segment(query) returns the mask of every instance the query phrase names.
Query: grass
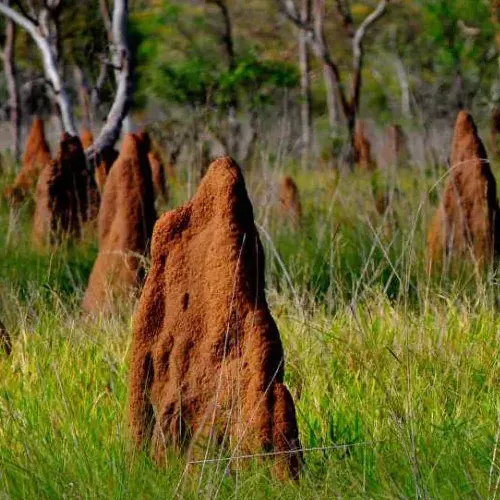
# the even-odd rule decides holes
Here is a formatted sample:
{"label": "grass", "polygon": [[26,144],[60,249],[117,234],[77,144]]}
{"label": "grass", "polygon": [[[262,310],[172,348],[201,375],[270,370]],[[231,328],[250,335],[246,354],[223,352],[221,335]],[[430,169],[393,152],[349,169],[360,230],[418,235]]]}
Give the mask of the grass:
{"label": "grass", "polygon": [[[13,336],[13,357],[0,359],[0,498],[226,498],[439,497],[496,497],[500,488],[499,449],[500,432],[499,351],[500,320],[496,307],[497,275],[476,276],[465,271],[454,279],[437,277],[429,281],[425,271],[425,229],[437,197],[430,191],[438,177],[419,170],[401,172],[394,178],[387,175],[342,174],[341,178],[328,172],[296,170],[295,176],[301,189],[305,215],[303,229],[296,233],[284,223],[274,204],[276,172],[265,169],[246,175],[267,256],[268,299],[280,331],[286,355],[286,380],[296,402],[302,445],[308,449],[300,482],[279,482],[269,473],[269,463],[251,459],[241,470],[228,472],[225,462],[186,466],[185,460],[172,454],[166,467],[157,467],[147,456],[132,449],[126,433],[127,370],[131,336],[131,313],[91,322],[80,314],[79,305],[97,248],[93,239],[49,253],[39,253],[30,245],[31,211],[29,204],[14,214],[3,202],[0,206],[0,316]],[[373,192],[391,185],[398,189],[394,216],[382,216],[374,210]],[[184,201],[189,191],[182,180],[173,185],[175,204]]]}

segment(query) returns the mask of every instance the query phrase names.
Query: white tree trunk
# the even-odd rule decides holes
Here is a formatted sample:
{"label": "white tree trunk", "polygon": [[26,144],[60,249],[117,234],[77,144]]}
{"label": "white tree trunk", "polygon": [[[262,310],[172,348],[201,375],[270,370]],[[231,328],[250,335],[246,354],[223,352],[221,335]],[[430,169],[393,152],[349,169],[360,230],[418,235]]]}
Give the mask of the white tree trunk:
{"label": "white tree trunk", "polygon": [[[105,149],[114,146],[119,137],[123,121],[129,110],[132,94],[132,75],[130,55],[127,43],[128,0],[115,0],[114,4],[112,24],[112,37],[113,63],[117,80],[117,89],[114,102],[110,110],[105,124],[94,144],[86,152],[87,158],[91,161]],[[52,31],[45,21],[38,25],[6,4],[0,3],[0,12],[27,31],[36,43],[41,53],[45,75],[50,84],[60,111],[64,129],[72,135],[77,135],[71,103],[63,84],[57,64],[57,43],[54,43]],[[47,1],[45,9],[51,9],[59,0]],[[43,11],[38,18],[44,20]]]}
{"label": "white tree trunk", "polygon": [[[92,146],[86,151],[87,157],[91,160],[103,150],[114,145],[120,136],[122,125],[127,116],[130,106],[132,98],[132,87],[133,83],[130,52],[128,47],[127,38],[128,0],[115,0],[114,4],[112,22],[112,37],[113,63],[115,70],[115,76],[117,83],[117,88],[114,102],[110,110],[106,121],[98,137]],[[130,126],[126,120],[125,125]]]}
{"label": "white tree trunk", "polygon": [[11,129],[12,151],[15,159],[18,160],[20,156],[20,139],[21,123],[18,86],[17,86],[14,54],[15,38],[15,25],[13,21],[8,18],[6,25],[6,29],[4,50],[2,55],[3,57],[4,69],[6,77],[9,96],[9,114],[11,125]]}
{"label": "white tree trunk", "polygon": [[35,25],[32,21],[23,16],[6,4],[0,3],[0,13],[2,13],[27,31],[31,36],[37,45],[42,55],[42,59],[45,75],[50,84],[60,111],[63,124],[66,131],[72,135],[76,135],[76,129],[74,123],[72,108],[69,97],[63,84],[57,68],[57,56],[54,52],[50,42],[41,33],[39,27]]}
{"label": "white tree trunk", "polygon": [[[302,139],[303,162],[304,166],[308,160],[312,139],[311,140],[312,130],[311,95],[310,62],[309,49],[307,39],[307,35],[303,29],[298,29],[298,44],[301,91],[302,100],[301,105]],[[301,22],[308,23],[310,19],[310,0],[301,0]]]}
{"label": "white tree trunk", "polygon": [[331,134],[336,136],[340,123],[337,95],[337,83],[331,67],[323,63],[323,74],[326,93],[328,117],[328,120]]}

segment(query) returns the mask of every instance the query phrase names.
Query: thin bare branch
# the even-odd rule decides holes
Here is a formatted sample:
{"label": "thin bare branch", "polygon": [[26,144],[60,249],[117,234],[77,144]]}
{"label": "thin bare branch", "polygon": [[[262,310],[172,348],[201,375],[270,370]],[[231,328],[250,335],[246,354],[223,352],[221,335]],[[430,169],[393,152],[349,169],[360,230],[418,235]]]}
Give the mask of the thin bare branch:
{"label": "thin bare branch", "polygon": [[362,62],[364,53],[362,44],[365,36],[369,29],[378,20],[384,15],[388,1],[389,0],[381,0],[374,11],[368,15],[356,31],[353,41],[353,80],[351,96],[351,101],[354,106],[358,107],[359,103],[361,83],[361,78]]}
{"label": "thin bare branch", "polygon": [[342,20],[343,25],[349,37],[353,37],[355,33],[354,23],[349,5],[346,4],[344,0],[335,0],[336,9],[338,13]]}
{"label": "thin bare branch", "polygon": [[65,131],[73,135],[77,135],[70,100],[62,81],[57,66],[57,57],[50,40],[43,36],[37,26],[32,21],[4,3],[0,3],[0,12],[27,31],[31,36],[37,45],[41,53],[45,74],[52,86],[55,98],[59,107]]}
{"label": "thin bare branch", "polygon": [[99,7],[102,19],[106,30],[108,41],[112,41],[112,22],[111,17],[108,6],[106,0],[99,0]]}
{"label": "thin bare branch", "polygon": [[37,24],[36,15],[34,9],[32,5],[30,5],[30,12],[27,11],[24,6],[20,0],[15,0],[14,2],[15,4],[19,9],[22,15],[29,19],[32,23]]}
{"label": "thin bare branch", "polygon": [[[6,78],[9,97],[8,108],[9,106],[9,115],[11,126],[11,130],[12,150],[17,161],[20,154],[20,124],[21,116],[20,111],[19,92],[18,88],[15,61],[15,24],[11,19],[7,19],[4,49],[2,53],[2,57],[4,66],[4,71]],[[4,3],[9,4],[9,0],[4,0]]]}
{"label": "thin bare branch", "polygon": [[127,115],[129,110],[132,98],[132,70],[130,53],[127,42],[127,32],[128,0],[115,0],[114,3],[112,23],[112,44],[114,53],[113,58],[115,67],[121,68],[115,72],[117,83],[115,99],[108,115],[106,122],[94,144],[86,151],[87,157],[91,162],[105,149],[114,145],[118,139],[121,131],[123,121]]}

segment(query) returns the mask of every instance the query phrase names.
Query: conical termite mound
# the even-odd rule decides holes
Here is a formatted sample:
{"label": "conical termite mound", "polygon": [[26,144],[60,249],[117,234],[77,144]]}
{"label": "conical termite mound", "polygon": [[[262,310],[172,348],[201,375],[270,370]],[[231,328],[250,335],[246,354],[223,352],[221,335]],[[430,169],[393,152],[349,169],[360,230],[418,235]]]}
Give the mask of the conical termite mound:
{"label": "conical termite mound", "polygon": [[92,145],[94,140],[92,132],[89,129],[85,128],[81,131],[80,138],[81,142],[84,150],[88,148]]}
{"label": "conical termite mound", "polygon": [[152,142],[150,136],[147,132],[142,132],[139,136],[147,148],[148,150],[148,158],[151,169],[153,186],[154,190],[155,198],[161,197],[165,203],[168,202],[168,189],[164,165],[158,150]]}
{"label": "conical termite mound", "polygon": [[147,155],[147,147],[137,135],[127,134],[124,138],[119,156],[110,171],[104,188],[98,222],[99,238],[99,252],[91,273],[82,306],[84,310],[90,313],[111,313],[120,300],[126,300],[136,293],[142,283],[145,272],[145,258],[149,252],[149,247],[156,218],[151,173]]}
{"label": "conical termite mound", "polygon": [[496,182],[491,170],[484,146],[480,139],[472,117],[468,112],[460,111],[456,121],[452,145],[450,172],[440,203],[431,225],[428,236],[429,267],[437,263],[451,263],[454,259],[459,261],[465,257],[471,258],[474,263],[481,264],[489,263],[498,252],[499,234],[498,227],[500,214],[497,199]]}
{"label": "conical termite mound", "polygon": [[300,447],[294,403],[283,381],[284,369],[283,350],[278,330],[266,303],[264,275],[264,252],[253,220],[253,211],[240,169],[232,159],[225,157],[212,163],[190,202],[164,215],[155,226],[152,248],[152,263],[134,322],[130,383],[129,419],[132,433],[138,446],[150,448],[157,460],[164,461],[166,448],[184,450],[191,459],[221,454],[225,450],[234,456],[266,452],[272,456],[278,474],[297,476],[301,461]]}
{"label": "conical termite mound", "polygon": [[357,121],[356,126],[354,140],[354,144],[355,162],[358,167],[364,170],[371,171],[375,170],[377,167],[371,153],[371,146],[366,134],[365,124],[361,121]]}
{"label": "conical termite mound", "polygon": [[302,216],[302,209],[298,187],[294,180],[289,175],[282,177],[279,186],[279,194],[280,206],[282,214],[285,218],[289,219],[293,226],[298,227],[300,224]]}
{"label": "conical termite mound", "polygon": [[107,147],[102,150],[97,156],[94,162],[94,173],[95,181],[99,189],[100,193],[103,193],[107,177],[112,166],[119,156],[117,151],[112,147]]}
{"label": "conical termite mound", "polygon": [[17,203],[22,201],[31,193],[35,190],[38,178],[41,171],[51,160],[50,150],[45,138],[44,124],[41,119],[35,118],[32,123],[25,145],[21,168],[12,186],[8,187],[5,194],[11,203]]}
{"label": "conical termite mound", "polygon": [[0,322],[0,354],[2,351],[8,356],[11,354],[12,350],[12,345],[10,336],[7,330],[1,321]]}
{"label": "conical termite mound", "polygon": [[400,168],[408,165],[410,156],[408,148],[407,139],[401,127],[397,124],[393,124],[386,129],[381,152],[381,156],[382,162],[385,167],[389,167]]}
{"label": "conical termite mound", "polygon": [[36,190],[36,205],[33,230],[33,239],[38,245],[51,244],[56,244],[69,237],[80,237],[85,223],[96,217],[99,204],[99,195],[94,180],[87,168],[85,155],[79,138],[65,133],[62,138],[57,157],[44,167],[40,174]]}

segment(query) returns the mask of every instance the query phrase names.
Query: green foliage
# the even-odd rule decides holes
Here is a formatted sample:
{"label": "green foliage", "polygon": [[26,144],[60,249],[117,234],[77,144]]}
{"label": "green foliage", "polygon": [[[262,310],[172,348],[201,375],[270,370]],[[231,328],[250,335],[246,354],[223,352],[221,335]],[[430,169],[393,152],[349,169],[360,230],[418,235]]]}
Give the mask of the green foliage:
{"label": "green foliage", "polygon": [[161,3],[150,15],[143,14],[135,16],[137,27],[143,34],[141,42],[138,46],[138,69],[144,75],[139,90],[140,94],[147,94],[151,92],[161,100],[194,106],[215,106],[224,110],[238,98],[253,108],[272,102],[275,91],[282,89],[293,88],[298,85],[298,72],[296,66],[283,61],[259,58],[250,41],[240,48],[231,67],[220,45],[216,31],[208,25],[205,17],[199,10],[166,1]]}

